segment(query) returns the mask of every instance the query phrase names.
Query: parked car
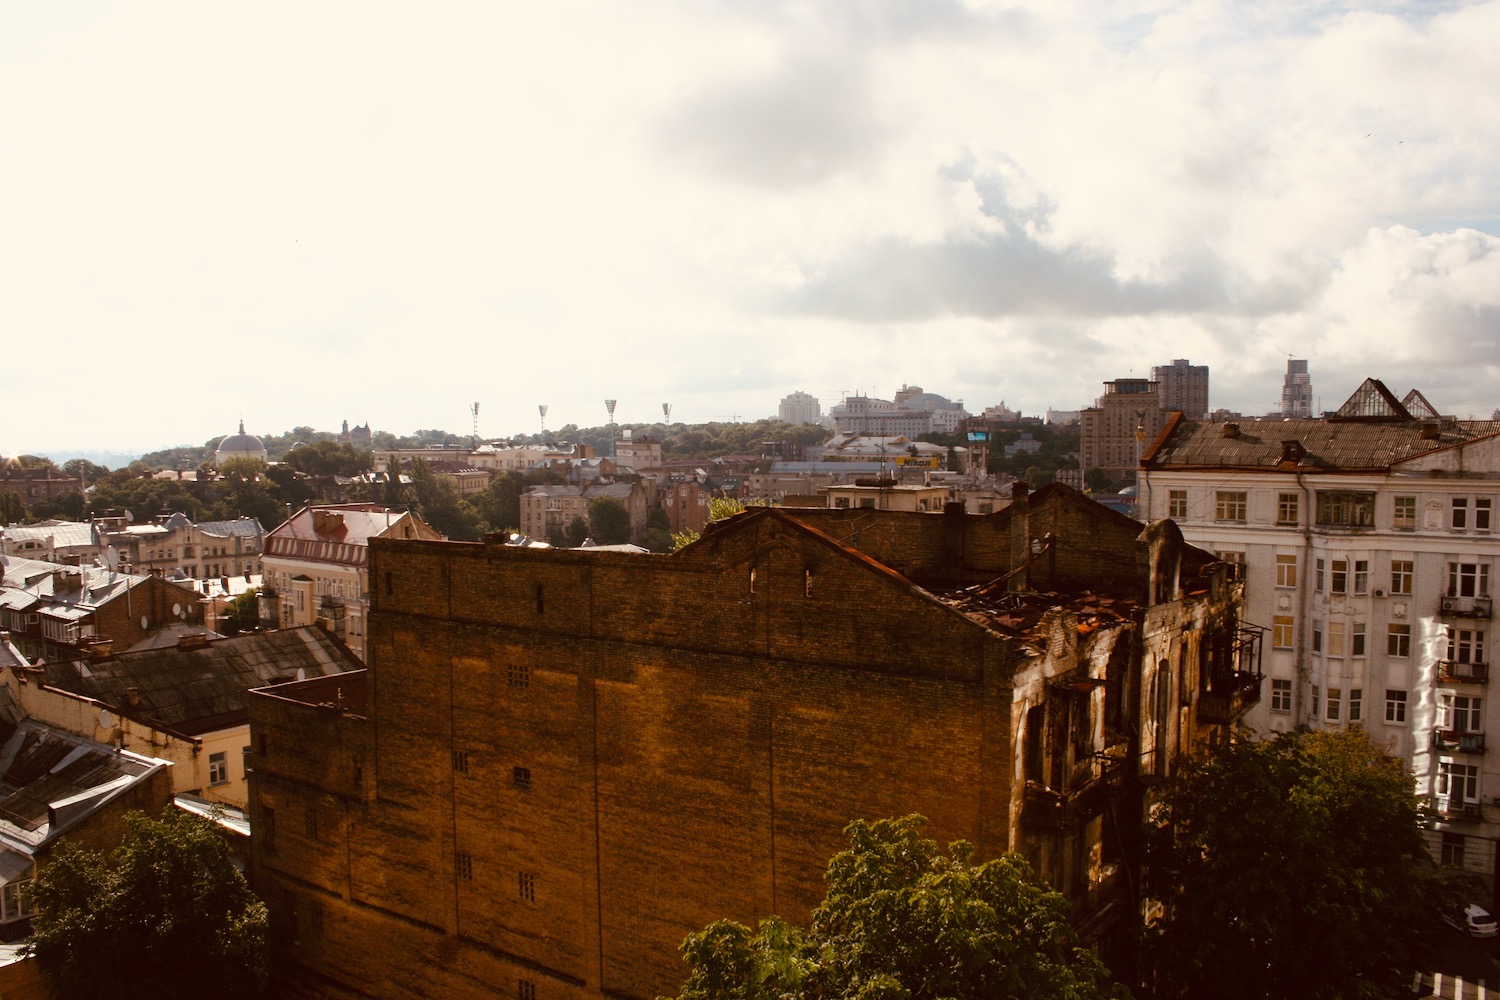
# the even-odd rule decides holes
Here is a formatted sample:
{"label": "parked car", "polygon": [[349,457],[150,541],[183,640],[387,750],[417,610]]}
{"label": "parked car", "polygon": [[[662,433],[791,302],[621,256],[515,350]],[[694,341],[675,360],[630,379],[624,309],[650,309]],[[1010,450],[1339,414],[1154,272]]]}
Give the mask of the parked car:
{"label": "parked car", "polygon": [[1494,937],[1500,934],[1500,924],[1486,909],[1472,903],[1459,908],[1448,908],[1443,911],[1442,918],[1447,924],[1471,937],[1480,938]]}

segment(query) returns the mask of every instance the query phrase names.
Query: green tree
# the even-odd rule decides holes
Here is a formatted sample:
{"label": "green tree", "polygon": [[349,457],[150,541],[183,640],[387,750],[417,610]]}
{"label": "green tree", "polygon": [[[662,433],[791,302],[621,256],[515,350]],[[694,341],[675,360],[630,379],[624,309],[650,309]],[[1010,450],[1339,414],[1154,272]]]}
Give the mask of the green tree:
{"label": "green tree", "polygon": [[268,913],[231,862],[222,834],[211,822],[169,807],[158,820],[139,813],[128,814],[126,841],[110,855],[78,848],[64,841],[34,883],[33,954],[63,1000],[170,1000],[202,997],[208,987],[216,997],[251,998],[263,994],[268,974]]}
{"label": "green tree", "polygon": [[517,471],[502,471],[493,476],[485,490],[474,496],[473,503],[480,517],[483,531],[514,531],[520,526],[520,497],[527,487],[524,476]]}
{"label": "green tree", "polygon": [[1407,765],[1355,727],[1345,730],[1280,735],[1261,742],[1236,740],[1192,761],[1164,787],[1158,825],[1148,834],[1149,889],[1164,905],[1164,917],[1152,927],[1148,957],[1155,970],[1159,996],[1227,1000],[1274,997],[1333,998],[1394,996],[1408,988],[1422,950],[1423,931],[1437,905],[1440,881],[1420,834],[1412,773]]}
{"label": "green tree", "polygon": [[589,530],[595,544],[602,545],[622,544],[629,541],[630,525],[629,511],[621,501],[613,497],[599,496],[590,501],[588,508]]}
{"label": "green tree", "polygon": [[1107,970],[1079,944],[1069,924],[1067,901],[1033,873],[1023,858],[1013,853],[976,865],[967,842],[954,842],[945,854],[933,840],[921,836],[922,816],[856,823],[845,829],[851,845],[831,860],[826,873],[827,893],[805,932],[773,916],[755,930],[721,919],[686,939],[681,949],[691,971],[677,1000],[967,1000],[1082,1000],[1127,996],[1123,988],[1109,984]]}
{"label": "green tree", "polygon": [[356,449],[352,445],[330,440],[325,440],[302,445],[287,452],[283,457],[283,463],[307,475],[314,476],[338,475],[352,477],[371,470],[374,466],[372,451]]}
{"label": "green tree", "polygon": [[575,548],[581,546],[589,536],[589,526],[583,517],[574,517],[567,525],[564,532],[564,546]]}
{"label": "green tree", "polygon": [[19,495],[9,490],[0,490],[0,524],[18,524],[28,520],[27,510]]}

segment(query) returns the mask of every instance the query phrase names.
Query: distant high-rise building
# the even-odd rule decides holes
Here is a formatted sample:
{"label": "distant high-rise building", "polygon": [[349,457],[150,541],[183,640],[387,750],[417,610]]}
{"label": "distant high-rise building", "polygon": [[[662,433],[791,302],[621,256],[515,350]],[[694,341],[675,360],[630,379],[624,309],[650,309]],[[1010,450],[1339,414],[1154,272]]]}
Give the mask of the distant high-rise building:
{"label": "distant high-rise building", "polygon": [[1313,416],[1313,398],[1307,361],[1300,359],[1288,359],[1281,399],[1281,417],[1308,418]]}
{"label": "distant high-rise building", "polygon": [[1099,468],[1119,477],[1129,474],[1137,467],[1140,455],[1166,425],[1167,411],[1159,405],[1158,385],[1151,379],[1127,378],[1105,382],[1106,394],[1097,400],[1096,406],[1082,410],[1080,414],[1080,471]]}
{"label": "distant high-rise building", "polygon": [[798,424],[818,424],[822,418],[820,402],[816,397],[801,391],[796,391],[782,399],[778,411],[778,418],[785,423]]}
{"label": "distant high-rise building", "polygon": [[1205,365],[1193,365],[1186,359],[1176,359],[1166,366],[1153,367],[1153,378],[1156,382],[1160,409],[1181,411],[1188,419],[1200,419],[1207,414],[1209,395],[1209,368]]}

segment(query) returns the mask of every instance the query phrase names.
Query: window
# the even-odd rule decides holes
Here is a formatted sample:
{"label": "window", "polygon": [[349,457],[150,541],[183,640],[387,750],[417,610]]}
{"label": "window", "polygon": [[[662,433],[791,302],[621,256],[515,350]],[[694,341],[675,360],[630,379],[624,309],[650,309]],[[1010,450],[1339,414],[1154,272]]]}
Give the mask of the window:
{"label": "window", "polygon": [[1247,503],[1247,494],[1243,491],[1217,491],[1216,497],[1215,520],[1220,521],[1246,521]]}
{"label": "window", "polygon": [[1294,525],[1298,523],[1299,517],[1299,495],[1294,493],[1278,493],[1277,523],[1284,525]]}
{"label": "window", "polygon": [[1364,622],[1355,622],[1351,624],[1350,645],[1350,655],[1357,657],[1366,656],[1366,627]]}
{"label": "window", "polygon": [[518,980],[517,987],[517,1000],[536,1000],[536,986],[534,981],[524,979]]}
{"label": "window", "polygon": [[1450,626],[1447,630],[1447,659],[1452,663],[1478,664],[1486,662],[1484,658],[1484,641],[1485,635],[1483,630],[1457,629]]}
{"label": "window", "polygon": [[509,664],[508,669],[508,686],[513,687],[529,687],[530,673],[529,666],[521,664]]}
{"label": "window", "polygon": [[1385,722],[1404,723],[1406,719],[1406,710],[1407,694],[1406,690],[1387,689],[1385,693]]}
{"label": "window", "polygon": [[1360,595],[1368,593],[1369,571],[1369,562],[1365,560],[1354,561],[1353,594]]}
{"label": "window", "polygon": [[536,873],[520,872],[518,876],[518,894],[520,899],[530,902],[534,902],[536,898]]}
{"label": "window", "polygon": [[1319,525],[1342,527],[1373,527],[1374,492],[1318,491],[1317,496],[1317,521]]}
{"label": "window", "polygon": [[1391,594],[1408,595],[1412,593],[1414,574],[1414,560],[1391,560]]}
{"label": "window", "polygon": [[1390,624],[1388,629],[1387,656],[1407,658],[1410,654],[1411,630],[1409,625],[1401,624]]}
{"label": "window", "polygon": [[455,751],[451,751],[451,756],[452,768],[455,773],[466,774],[469,772],[469,756],[467,751]]}
{"label": "window", "polygon": [[33,913],[32,894],[33,878],[24,878],[19,880],[5,883],[0,894],[0,907],[3,907],[3,918],[6,922],[29,916]]}
{"label": "window", "polygon": [[1317,718],[1320,711],[1320,689],[1318,685],[1311,685],[1311,718]]}
{"label": "window", "polygon": [[1468,527],[1468,498],[1462,498],[1453,498],[1451,505],[1451,527],[1455,530],[1462,530]]}
{"label": "window", "polygon": [[1311,644],[1312,652],[1320,654],[1323,650],[1323,626],[1321,622],[1315,621],[1312,628],[1312,640]]}
{"label": "window", "polygon": [[1271,694],[1271,711],[1281,713],[1287,713],[1291,711],[1292,705],[1292,681],[1288,679],[1273,679]]}
{"label": "window", "polygon": [[275,813],[273,807],[263,806],[261,810],[261,839],[264,852],[275,852],[276,838]]}
{"label": "window", "polygon": [[1294,554],[1277,554],[1276,559],[1276,586],[1289,588],[1297,586],[1297,571],[1298,557]]}
{"label": "window", "polygon": [[1465,847],[1465,835],[1457,833],[1443,832],[1441,836],[1441,865],[1462,867],[1464,863]]}
{"label": "window", "polygon": [[532,781],[530,769],[526,767],[516,766],[513,769],[513,786],[520,790],[530,790],[532,786]]}
{"label": "window", "polygon": [[463,881],[473,881],[473,860],[472,855],[466,852],[455,852],[455,876]]}
{"label": "window", "polygon": [[1330,721],[1338,721],[1340,718],[1342,698],[1342,689],[1330,687],[1328,690],[1326,718]]}
{"label": "window", "polygon": [[1342,621],[1329,621],[1328,626],[1328,654],[1332,656],[1344,656],[1346,652],[1346,623]]}
{"label": "window", "polygon": [[309,902],[308,913],[309,911],[309,922],[311,929],[315,932],[321,933],[324,925],[323,916],[323,905],[321,900],[314,899]]}
{"label": "window", "polygon": [[1336,559],[1331,562],[1330,585],[1330,594],[1342,594],[1347,593],[1348,577],[1348,560]]}
{"label": "window", "polygon": [[1272,634],[1272,644],[1274,648],[1291,649],[1293,644],[1294,620],[1292,616],[1277,615],[1273,617]]}
{"label": "window", "polygon": [[1436,790],[1438,795],[1449,800],[1473,803],[1478,802],[1478,765],[1465,765],[1442,759],[1439,763],[1439,770]]}
{"label": "window", "polygon": [[1315,591],[1320,593],[1324,591],[1325,587],[1325,561],[1321,558],[1315,559]]}
{"label": "window", "polygon": [[223,752],[209,754],[209,784],[213,786],[227,784],[229,780],[227,757],[227,753]]}
{"label": "window", "polygon": [[1351,722],[1359,722],[1362,718],[1362,689],[1355,688],[1350,690],[1348,705],[1348,720]]}
{"label": "window", "polygon": [[1483,728],[1481,711],[1483,699],[1476,697],[1462,696],[1449,692],[1442,692],[1440,696],[1440,727],[1466,733],[1480,732]]}
{"label": "window", "polygon": [[1214,554],[1216,559],[1230,567],[1229,578],[1235,580],[1243,579],[1246,556],[1244,552],[1238,551],[1216,551]]}
{"label": "window", "polygon": [[848,497],[839,496],[834,498],[834,506],[838,509],[847,509],[851,505]]}
{"label": "window", "polygon": [[252,771],[252,767],[251,763],[252,757],[252,747],[247,745],[242,748],[242,768],[244,775],[248,778]]}
{"label": "window", "polygon": [[1447,597],[1489,596],[1489,564],[1449,562]]}
{"label": "window", "polygon": [[1187,502],[1187,491],[1183,489],[1173,489],[1168,491],[1168,506],[1167,517],[1175,519],[1185,519],[1188,513]]}
{"label": "window", "polygon": [[317,806],[315,802],[308,802],[307,807],[305,820],[306,834],[309,839],[316,840],[319,834],[319,830]]}

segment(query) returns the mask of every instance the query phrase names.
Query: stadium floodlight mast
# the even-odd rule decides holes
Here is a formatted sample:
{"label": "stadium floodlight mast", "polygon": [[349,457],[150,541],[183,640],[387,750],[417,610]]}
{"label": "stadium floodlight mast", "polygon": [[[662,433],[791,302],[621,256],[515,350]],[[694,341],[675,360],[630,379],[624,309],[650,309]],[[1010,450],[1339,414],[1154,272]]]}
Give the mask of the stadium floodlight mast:
{"label": "stadium floodlight mast", "polygon": [[538,409],[540,418],[541,430],[541,437],[545,441],[545,421],[549,406],[547,404],[539,404]]}
{"label": "stadium floodlight mast", "polygon": [[608,414],[608,421],[610,432],[611,442],[610,457],[614,458],[617,454],[615,440],[615,413],[617,400],[613,399],[606,399],[605,404]]}

